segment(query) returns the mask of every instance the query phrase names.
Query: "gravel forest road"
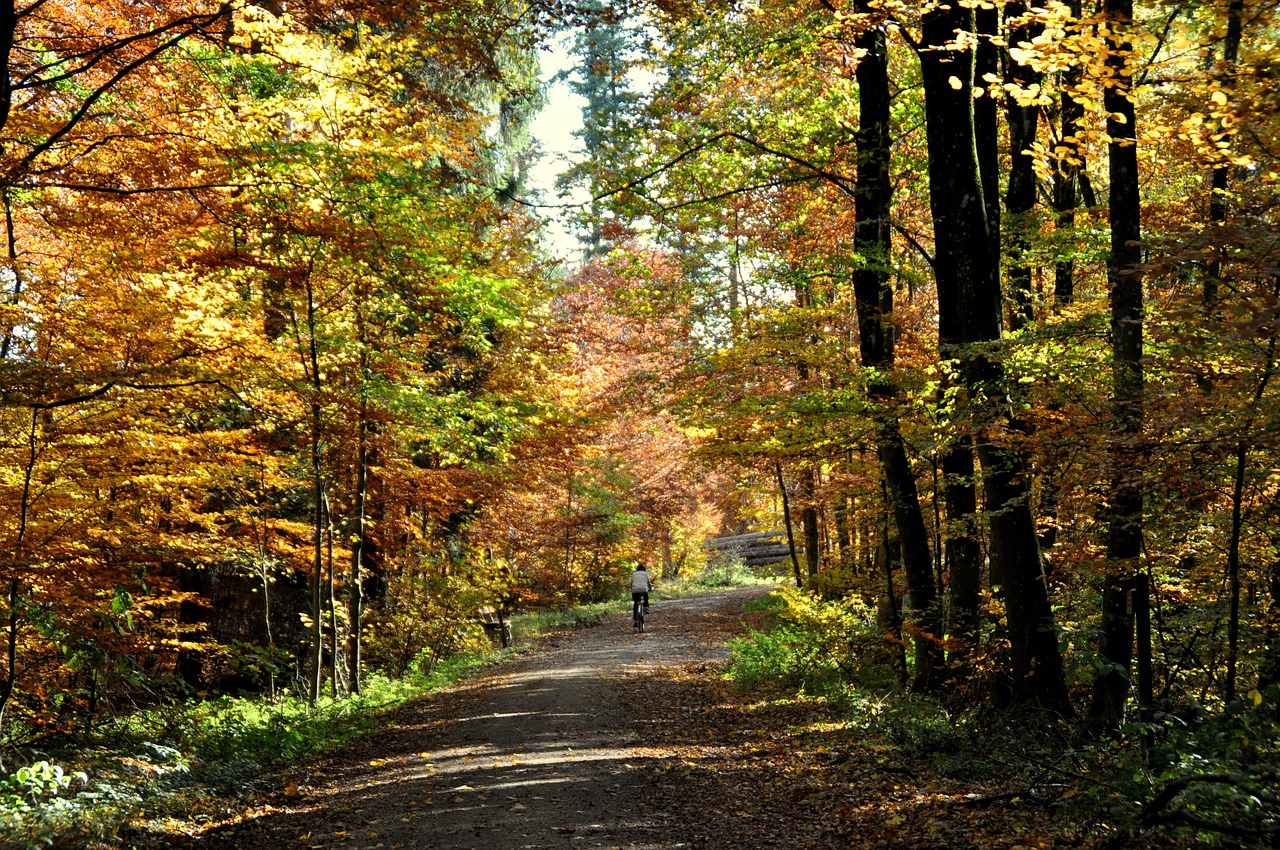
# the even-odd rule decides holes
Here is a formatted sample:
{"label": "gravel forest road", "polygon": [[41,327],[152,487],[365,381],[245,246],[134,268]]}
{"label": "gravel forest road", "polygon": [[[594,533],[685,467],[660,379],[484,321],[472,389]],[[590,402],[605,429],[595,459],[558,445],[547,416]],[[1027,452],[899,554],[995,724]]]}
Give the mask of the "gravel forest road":
{"label": "gravel forest road", "polygon": [[665,752],[654,740],[669,739],[684,709],[668,697],[649,702],[645,687],[659,678],[706,676],[728,658],[727,639],[742,633],[742,605],[768,588],[751,587],[653,604],[646,633],[635,634],[625,613],[559,638],[520,661],[499,666],[486,675],[432,697],[397,714],[390,725],[315,766],[294,796],[280,795],[240,821],[209,831],[192,843],[197,848],[393,850],[535,850],[604,848],[666,850],[703,844],[693,836],[688,815],[679,816],[654,793],[655,778],[668,776],[678,749]]}

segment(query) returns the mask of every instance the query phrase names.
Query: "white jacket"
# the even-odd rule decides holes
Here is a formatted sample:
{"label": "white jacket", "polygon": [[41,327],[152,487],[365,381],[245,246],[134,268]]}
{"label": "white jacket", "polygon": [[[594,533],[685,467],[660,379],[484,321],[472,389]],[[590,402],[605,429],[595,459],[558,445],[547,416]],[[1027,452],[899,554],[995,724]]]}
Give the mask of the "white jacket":
{"label": "white jacket", "polygon": [[651,592],[653,588],[653,584],[647,571],[641,570],[637,570],[632,574],[630,582],[631,592],[636,593],[646,593]]}

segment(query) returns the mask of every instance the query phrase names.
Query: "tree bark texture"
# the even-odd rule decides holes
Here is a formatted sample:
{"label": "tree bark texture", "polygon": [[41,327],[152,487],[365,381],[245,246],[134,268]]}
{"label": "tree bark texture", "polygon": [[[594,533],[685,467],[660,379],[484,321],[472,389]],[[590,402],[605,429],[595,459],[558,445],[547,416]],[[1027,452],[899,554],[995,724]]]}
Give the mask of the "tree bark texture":
{"label": "tree bark texture", "polygon": [[351,558],[348,593],[348,670],[351,694],[361,694],[362,643],[361,638],[364,602],[363,587],[363,564],[368,552],[368,532],[367,507],[369,452],[368,448],[370,424],[368,420],[368,412],[362,399],[361,417],[358,428],[357,466],[355,488],[354,510],[355,532]]}
{"label": "tree bark texture", "polygon": [[797,587],[803,587],[803,577],[797,557],[788,494],[780,462],[775,461],[775,471],[781,499],[784,517],[784,523]]}
{"label": "tree bark texture", "polygon": [[996,272],[998,277],[1000,270],[1001,221],[999,190],[999,111],[997,102],[990,94],[990,89],[997,86],[986,82],[987,78],[999,75],[1000,51],[995,42],[999,35],[1000,11],[994,3],[976,6],[974,13],[977,41],[974,51],[974,66],[973,93],[982,92],[972,103],[976,151],[981,179],[989,243],[996,251]]}

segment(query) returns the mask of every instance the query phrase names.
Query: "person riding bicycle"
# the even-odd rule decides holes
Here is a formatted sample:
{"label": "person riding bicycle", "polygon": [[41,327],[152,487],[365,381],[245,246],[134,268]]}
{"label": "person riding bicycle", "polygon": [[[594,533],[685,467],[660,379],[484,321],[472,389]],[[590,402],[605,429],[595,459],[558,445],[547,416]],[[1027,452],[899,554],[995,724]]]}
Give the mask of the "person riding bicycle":
{"label": "person riding bicycle", "polygon": [[649,595],[654,586],[651,578],[644,565],[639,564],[629,580],[633,599],[633,619],[641,604],[643,604],[645,613],[648,614],[649,604]]}

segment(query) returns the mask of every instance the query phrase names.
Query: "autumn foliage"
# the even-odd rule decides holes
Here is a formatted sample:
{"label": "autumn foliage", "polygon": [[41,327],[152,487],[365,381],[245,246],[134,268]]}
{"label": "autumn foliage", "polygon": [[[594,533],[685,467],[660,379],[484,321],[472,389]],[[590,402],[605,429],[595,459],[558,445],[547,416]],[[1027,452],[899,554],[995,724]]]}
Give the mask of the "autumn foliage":
{"label": "autumn foliage", "polygon": [[[637,5],[471,2],[134,3],[49,0],[0,13],[0,198],[4,210],[0,327],[0,744],[83,727],[126,705],[221,692],[357,693],[368,664],[400,675],[480,640],[476,613],[609,599],[637,560],[672,578],[706,563],[706,538],[757,529],[786,535],[795,610],[822,613],[801,641],[856,644],[891,686],[958,707],[1041,712],[1103,732],[1244,707],[1269,711],[1280,697],[1277,429],[1277,20],[1267,3],[901,3],[890,0]],[[546,258],[528,176],[540,38],[576,27],[586,154],[564,180],[590,190],[583,263],[565,271]]]}
{"label": "autumn foliage", "polygon": [[601,165],[613,214],[643,230],[683,269],[680,300],[697,316],[681,338],[693,347],[675,384],[683,421],[704,436],[700,451],[740,470],[761,496],[783,487],[805,555],[803,583],[828,596],[851,592],[878,606],[905,684],[940,696],[1084,715],[1104,729],[1187,702],[1277,697],[1271,453],[1276,258],[1271,232],[1277,178],[1271,86],[1276,26],[1270,9],[1248,2],[1171,9],[1149,4],[901,4],[890,2],[765,4],[735,10],[660,4],[663,39],[649,59],[667,71],[632,107],[613,148],[650,151],[628,169]]}

